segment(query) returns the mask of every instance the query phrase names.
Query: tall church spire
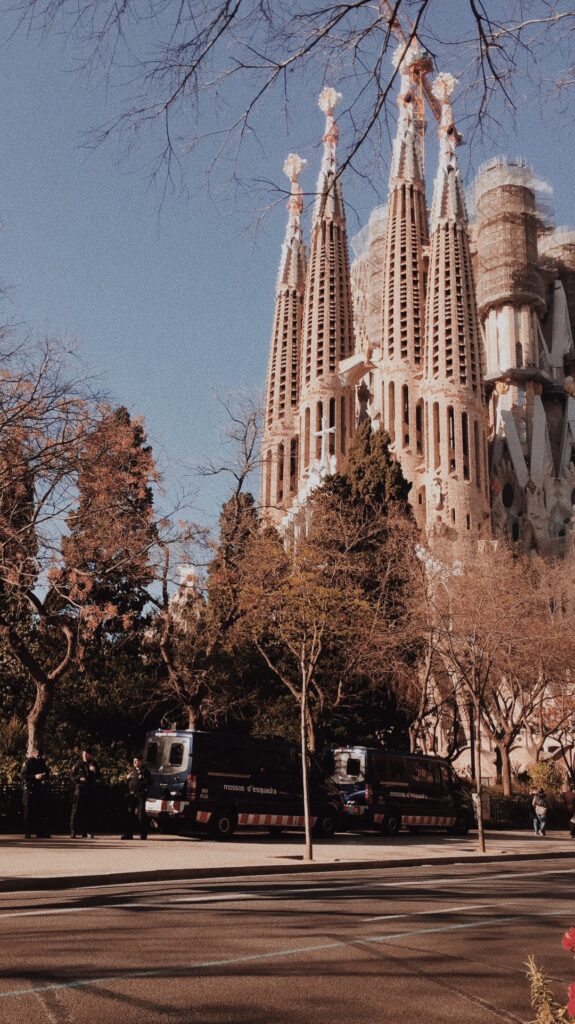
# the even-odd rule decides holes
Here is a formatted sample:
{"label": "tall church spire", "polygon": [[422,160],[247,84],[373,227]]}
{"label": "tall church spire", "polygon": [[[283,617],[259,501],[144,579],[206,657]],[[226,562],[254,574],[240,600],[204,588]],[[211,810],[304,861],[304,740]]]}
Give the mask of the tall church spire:
{"label": "tall church spire", "polygon": [[324,88],[319,99],[319,105],[326,116],[323,154],[313,215],[310,251],[305,295],[301,376],[301,431],[302,439],[301,470],[304,475],[315,462],[321,461],[325,449],[337,466],[345,455],[349,436],[353,427],[353,409],[349,387],[342,385],[338,372],[340,363],[354,352],[354,338],[348,248],[345,213],[340,181],[337,173],[336,152],[339,130],[334,115],[334,108],[342,97],[333,88]]}
{"label": "tall church spire", "polygon": [[270,517],[279,519],[297,488],[297,471],[299,455],[299,440],[297,434],[297,408],[299,400],[299,366],[306,271],[306,257],[301,228],[301,215],[303,208],[303,194],[298,177],[307,162],[295,154],[290,154],[284,163],[284,171],[291,183],[291,194],[287,205],[289,213],[277,281],[274,318],[271,342],[267,382],[263,446],[262,505],[270,510]]}
{"label": "tall church spire", "polygon": [[384,267],[382,297],[382,368],[384,376],[382,400],[382,420],[399,457],[406,476],[417,489],[417,472],[423,468],[423,407],[417,392],[418,380],[421,374],[424,328],[425,286],[425,265],[424,248],[428,243],[428,232],[423,161],[424,113],[414,79],[417,69],[426,56],[415,41],[406,55],[403,44],[395,55],[400,66],[401,83],[398,99],[399,115],[391,162],[388,214],[384,245]]}
{"label": "tall church spire", "polygon": [[431,215],[430,262],[427,295],[424,369],[427,407],[427,521],[429,526],[440,526],[455,531],[460,538],[482,535],[488,530],[489,497],[487,471],[486,412],[484,405],[481,342],[475,298],[464,193],[457,163],[456,150],[461,138],[454,124],[450,97],[457,82],[450,74],[439,74],[434,86],[434,94],[441,105],[439,166],[435,183]]}

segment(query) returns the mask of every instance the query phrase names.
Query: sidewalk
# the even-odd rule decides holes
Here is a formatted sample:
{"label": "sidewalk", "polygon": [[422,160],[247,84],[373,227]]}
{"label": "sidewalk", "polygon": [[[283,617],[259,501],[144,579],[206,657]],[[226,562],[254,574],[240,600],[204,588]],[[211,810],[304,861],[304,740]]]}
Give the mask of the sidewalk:
{"label": "sidewalk", "polygon": [[508,859],[575,858],[575,841],[564,832],[553,832],[542,840],[527,832],[494,832],[486,833],[486,855],[478,854],[475,833],[463,838],[433,833],[414,835],[403,834],[389,838],[376,835],[339,834],[333,841],[319,840],[314,844],[314,863],[303,862],[303,835],[290,833],[278,838],[261,833],[243,833],[228,842],[219,842],[200,837],[153,835],[145,842],[138,840],[123,842],[114,836],[99,837],[94,840],[72,840],[61,835],[49,840],[25,840],[19,836],[0,836],[0,891],[114,884],[129,882],[226,876],[267,875],[315,870],[333,871],[363,868],[387,868],[463,862],[490,862]]}

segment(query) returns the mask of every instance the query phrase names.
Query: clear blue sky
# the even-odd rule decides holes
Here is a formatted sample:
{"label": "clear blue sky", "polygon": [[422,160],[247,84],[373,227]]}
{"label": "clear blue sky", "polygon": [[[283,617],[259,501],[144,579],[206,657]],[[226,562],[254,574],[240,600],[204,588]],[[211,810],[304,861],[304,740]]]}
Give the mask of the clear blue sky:
{"label": "clear blue sky", "polygon": [[[53,37],[42,40],[17,37],[2,45],[0,67],[0,280],[9,287],[4,318],[27,324],[31,332],[76,339],[79,356],[117,401],[142,415],[171,489],[181,480],[190,486],[193,466],[219,454],[225,417],[215,398],[239,387],[256,392],[264,385],[277,265],[285,221],[284,203],[274,208],[256,233],[254,209],[262,202],[262,194],[244,195],[237,205],[226,188],[227,167],[221,168],[210,197],[198,164],[191,157],[188,175],[189,194],[169,193],[160,209],[159,192],[148,186],[147,167],[155,152],[153,141],[145,137],[132,154],[121,158],[112,144],[91,153],[81,148],[85,129],[106,121],[122,99],[101,80],[71,73],[72,60]],[[548,116],[533,101],[527,84],[514,127],[510,117],[503,121],[506,137],[461,150],[463,167],[469,181],[473,170],[494,151],[522,155],[554,185],[557,223],[575,222],[574,191],[575,144],[572,118],[558,112]],[[312,190],[316,177],[322,120],[310,82],[293,92],[291,132],[287,138],[281,118],[271,109],[259,124],[261,146],[253,144],[246,154],[244,175],[281,181],[282,160],[290,149],[309,159],[304,185]],[[352,236],[376,201],[373,191],[351,174],[344,183]],[[225,485],[197,481],[197,515],[212,523],[225,493]],[[432,185],[435,154],[432,142],[428,147],[428,182]],[[378,188],[385,194],[385,171]]]}

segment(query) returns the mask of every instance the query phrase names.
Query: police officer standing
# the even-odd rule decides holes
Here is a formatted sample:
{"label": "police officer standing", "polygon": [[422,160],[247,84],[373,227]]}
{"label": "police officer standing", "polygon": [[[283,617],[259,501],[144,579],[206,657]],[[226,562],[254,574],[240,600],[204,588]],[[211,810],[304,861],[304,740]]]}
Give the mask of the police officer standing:
{"label": "police officer standing", "polygon": [[152,779],[149,769],[145,767],[142,758],[136,757],[133,761],[133,767],[128,775],[127,814],[127,825],[126,832],[121,836],[122,840],[133,840],[134,827],[138,829],[142,840],[147,839],[146,797],[150,787]]}
{"label": "police officer standing", "polygon": [[41,755],[39,749],[35,748],[22,764],[21,776],[23,795],[23,809],[25,838],[30,838],[33,832],[37,838],[50,838],[46,823],[49,780],[50,772],[45,760]]}
{"label": "police officer standing", "polygon": [[85,839],[89,833],[94,839],[94,817],[96,786],[100,776],[99,766],[94,762],[90,750],[84,749],[81,754],[81,758],[74,766],[72,773],[72,779],[74,787],[70,825],[70,838],[76,838],[80,836]]}

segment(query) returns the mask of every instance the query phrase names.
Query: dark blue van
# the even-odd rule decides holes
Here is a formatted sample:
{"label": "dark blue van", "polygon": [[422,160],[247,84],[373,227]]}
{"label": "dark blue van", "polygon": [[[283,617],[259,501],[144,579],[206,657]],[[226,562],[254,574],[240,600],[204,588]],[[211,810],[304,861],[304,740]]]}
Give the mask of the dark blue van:
{"label": "dark blue van", "polygon": [[[143,755],[144,761],[152,775],[152,785],[146,801],[146,813],[162,827],[184,832],[202,824],[215,838],[228,839],[238,826],[250,826],[278,832],[285,828],[304,827],[302,785],[301,756],[298,746],[279,740],[265,740],[214,732],[179,730],[157,730],[147,734]],[[317,835],[332,837],[340,823],[343,807],[338,787],[328,780],[318,761],[310,754],[309,771],[312,824]]]}
{"label": "dark blue van", "polygon": [[411,830],[443,828],[458,834],[466,834],[474,822],[474,812],[471,785],[458,777],[448,761],[438,757],[359,746],[334,748],[329,755],[331,778],[340,791],[344,802],[344,819],[347,828],[375,828],[387,834],[396,834],[403,826]]}

